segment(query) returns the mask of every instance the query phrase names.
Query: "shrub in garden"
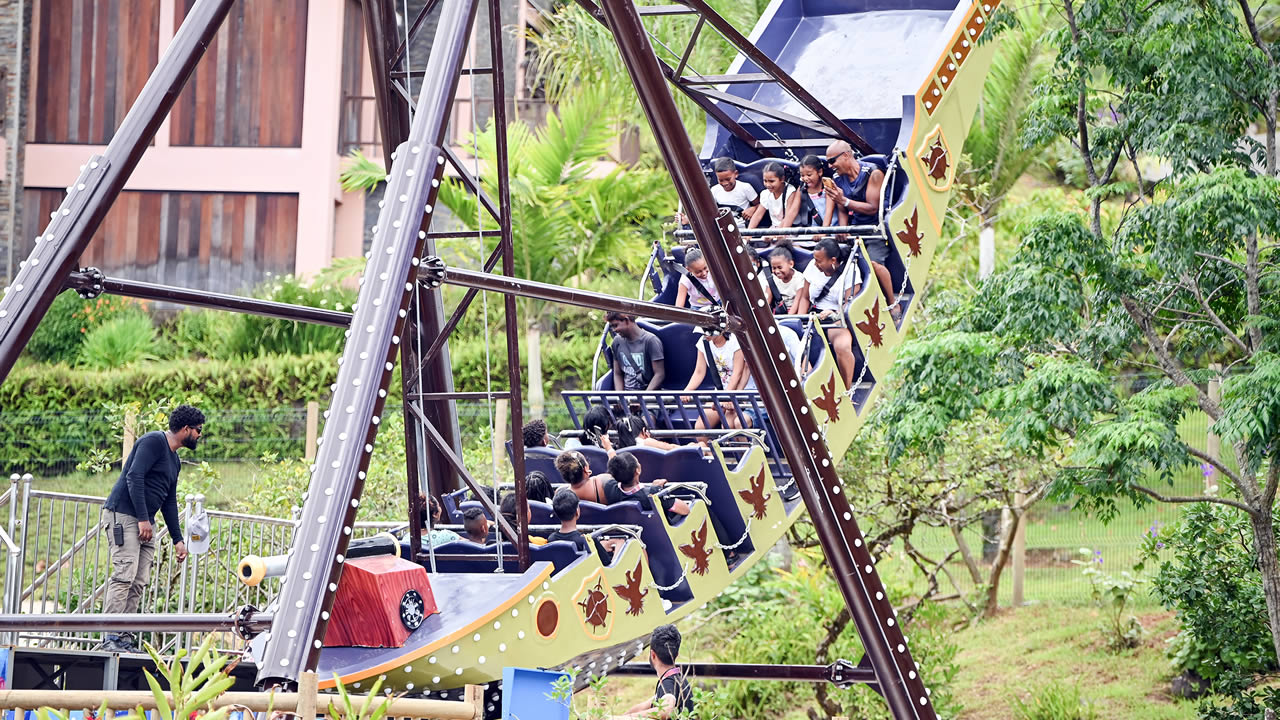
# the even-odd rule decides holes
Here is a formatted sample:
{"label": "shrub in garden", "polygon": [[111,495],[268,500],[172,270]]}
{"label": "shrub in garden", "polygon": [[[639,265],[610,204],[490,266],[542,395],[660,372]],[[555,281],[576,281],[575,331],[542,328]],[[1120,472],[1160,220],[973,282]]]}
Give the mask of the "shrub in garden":
{"label": "shrub in garden", "polygon": [[67,290],[57,296],[27,344],[26,351],[30,356],[42,362],[55,363],[72,363],[78,358],[83,340],[92,330],[124,314],[137,312],[145,307],[141,302],[132,299],[106,295],[90,300],[83,300],[75,291]]}
{"label": "shrub in garden", "polygon": [[1165,607],[1176,612],[1183,628],[1170,644],[1171,659],[1177,671],[1192,671],[1213,684],[1228,670],[1247,674],[1277,668],[1260,576],[1254,566],[1253,536],[1248,518],[1233,508],[1209,503],[1190,505],[1179,522],[1147,535],[1140,564],[1162,557],[1152,590]]}
{"label": "shrub in garden", "polygon": [[156,331],[149,316],[141,310],[133,310],[115,317],[89,331],[85,336],[79,352],[78,364],[97,370],[120,368],[157,359],[159,348]]}
{"label": "shrub in garden", "polygon": [[1034,690],[1026,700],[1014,697],[1012,701],[1013,716],[1017,720],[1095,720],[1098,716],[1096,709],[1082,698],[1079,686],[1067,686],[1056,683]]}
{"label": "shrub in garden", "polygon": [[1071,561],[1083,568],[1082,572],[1090,584],[1093,602],[1102,610],[1103,620],[1101,628],[1109,650],[1117,651],[1136,647],[1142,638],[1143,628],[1137,618],[1129,612],[1130,603],[1135,593],[1145,581],[1124,570],[1116,577],[1102,571],[1102,552],[1082,548],[1078,551],[1083,558]]}
{"label": "shrub in garden", "polygon": [[[343,345],[343,328],[294,321],[282,320],[247,314],[236,315],[230,335],[223,340],[221,354],[213,346],[209,347],[216,357],[257,356],[272,354],[303,354],[340,351]],[[356,297],[354,290],[330,283],[308,282],[287,274],[257,289],[254,295],[263,299],[278,302],[339,311],[350,311]]]}

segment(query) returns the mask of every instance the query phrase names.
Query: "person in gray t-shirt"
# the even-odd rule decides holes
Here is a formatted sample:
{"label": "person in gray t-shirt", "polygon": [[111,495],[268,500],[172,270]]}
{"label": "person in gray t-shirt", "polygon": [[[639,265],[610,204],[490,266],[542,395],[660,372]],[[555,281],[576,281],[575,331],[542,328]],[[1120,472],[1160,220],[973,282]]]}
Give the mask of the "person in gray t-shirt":
{"label": "person in gray t-shirt", "polygon": [[614,389],[638,391],[660,389],[665,378],[664,356],[661,341],[653,334],[639,327],[632,316],[612,311],[606,316],[610,329],[616,336],[612,346],[613,354],[613,377]]}

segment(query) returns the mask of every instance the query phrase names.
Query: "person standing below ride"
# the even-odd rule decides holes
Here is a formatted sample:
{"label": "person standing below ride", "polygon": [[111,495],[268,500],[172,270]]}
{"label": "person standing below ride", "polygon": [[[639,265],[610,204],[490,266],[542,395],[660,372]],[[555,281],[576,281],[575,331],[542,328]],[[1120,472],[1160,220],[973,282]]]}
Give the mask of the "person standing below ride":
{"label": "person standing below ride", "polygon": [[[604,481],[604,492],[607,504],[611,505],[627,501],[637,501],[642,511],[651,512],[656,510],[653,498],[666,483],[666,479],[657,480],[647,486],[640,483],[641,465],[632,453],[623,450],[609,461],[610,478]],[[673,522],[675,517],[689,515],[690,506],[684,501],[667,495],[658,496],[659,502],[669,522]]]}
{"label": "person standing below ride", "polygon": [[644,700],[630,708],[624,717],[669,720],[674,717],[694,717],[695,707],[692,690],[681,669],[675,664],[682,640],[679,630],[672,624],[655,627],[650,640],[650,664],[659,678],[653,698]]}
{"label": "person standing below ride", "polygon": [[[828,163],[835,173],[834,187],[828,187],[828,199],[848,213],[848,224],[878,226],[880,222],[880,207],[885,176],[883,171],[871,164],[862,162],[855,158],[850,145],[842,140],[836,140],[828,146],[826,155]],[[892,278],[886,265],[890,253],[888,241],[885,237],[867,236],[862,238],[874,273],[888,301],[891,314],[896,321],[901,312],[896,302]]]}
{"label": "person standing below ride", "polygon": [[835,224],[844,224],[848,216],[842,209],[838,209],[836,203],[828,202],[828,187],[834,183],[831,179],[823,177],[824,165],[822,158],[815,155],[807,155],[799,162],[799,173],[802,183],[802,193],[801,208],[798,216],[803,221],[795,224],[813,227],[826,227]]}
{"label": "person standing below ride", "polygon": [[[180,470],[179,448],[195,449],[202,434],[205,415],[193,406],[181,405],[169,416],[169,430],[146,433],[138,439],[123,465],[121,473],[103,507],[101,519],[107,535],[112,572],[107,585],[103,613],[138,613],[141,596],[148,580],[156,546],[153,526],[155,514],[161,512],[174,546],[175,558],[181,563],[188,557],[178,514],[176,489]],[[102,649],[112,652],[139,652],[132,637],[127,634],[111,633],[104,637]]]}
{"label": "person standing below ride", "polygon": [[[697,361],[684,392],[696,391],[707,376],[708,368],[714,366],[717,381],[713,383],[716,390],[733,391],[744,389],[747,377],[744,358],[738,340],[725,332],[704,338],[696,343]],[[705,407],[706,423],[699,417],[694,428],[699,430],[719,427],[722,417],[727,428],[742,429],[743,423],[733,402],[726,400],[720,402],[717,410],[715,405]],[[682,401],[691,402],[692,396],[683,396]]]}
{"label": "person standing below ride", "polygon": [[617,312],[609,312],[606,317],[611,332],[616,335],[612,346],[613,356],[613,381],[615,390],[640,391],[659,390],[666,376],[662,343],[656,336],[637,325],[633,316]]}
{"label": "person standing below ride", "polygon": [[708,310],[720,305],[719,293],[710,275],[709,269],[700,249],[694,247],[687,250],[685,260],[686,274],[679,280],[675,307],[689,307],[696,310]]}
{"label": "person standing below ride", "polygon": [[812,311],[817,313],[820,321],[840,319],[840,326],[827,328],[827,336],[835,353],[835,357],[847,389],[852,382],[856,363],[852,348],[852,334],[845,325],[844,310],[848,301],[862,290],[862,277],[856,260],[832,238],[822,238],[815,247],[812,260],[803,273],[808,285],[803,291],[799,309],[801,313]]}
{"label": "person standing below ride", "polygon": [[781,301],[787,306],[787,314],[799,314],[799,302],[801,295],[800,291],[808,285],[802,273],[796,272],[794,254],[788,245],[783,244],[772,250],[769,255],[770,266]]}
{"label": "person standing below ride", "polygon": [[734,161],[726,156],[714,160],[713,169],[716,175],[717,184],[711,186],[712,195],[718,207],[726,208],[741,215],[745,220],[750,221],[764,213],[763,208],[757,204],[758,192],[748,183],[738,181],[738,172]]}
{"label": "person standing below ride", "polygon": [[801,195],[785,181],[785,167],[779,162],[770,162],[762,170],[762,179],[765,190],[759,195],[760,207],[764,210],[751,215],[748,228],[757,228],[767,214],[770,221],[770,227],[777,228],[792,227],[801,207]]}

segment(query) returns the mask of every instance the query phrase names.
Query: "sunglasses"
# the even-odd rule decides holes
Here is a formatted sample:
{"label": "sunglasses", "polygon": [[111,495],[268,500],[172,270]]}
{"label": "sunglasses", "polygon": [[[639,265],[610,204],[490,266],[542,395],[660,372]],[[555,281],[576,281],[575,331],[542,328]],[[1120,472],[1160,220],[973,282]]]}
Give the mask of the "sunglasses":
{"label": "sunglasses", "polygon": [[833,156],[827,157],[826,159],[828,163],[831,163],[838,159],[843,155],[847,154],[850,151],[843,151]]}

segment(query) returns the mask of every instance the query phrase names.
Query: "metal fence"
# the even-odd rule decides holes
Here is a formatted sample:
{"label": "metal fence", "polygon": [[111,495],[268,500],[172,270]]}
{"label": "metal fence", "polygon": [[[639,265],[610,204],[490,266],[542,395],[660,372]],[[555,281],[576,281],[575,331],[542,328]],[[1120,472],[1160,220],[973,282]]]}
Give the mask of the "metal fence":
{"label": "metal fence", "polygon": [[[7,528],[0,531],[0,543],[6,546],[4,613],[99,613],[111,569],[108,550],[109,536],[100,516],[105,498],[34,489],[31,476],[14,476],[0,500],[0,510],[7,509]],[[185,563],[177,563],[172,544],[163,539],[169,531],[161,524],[156,527],[157,546],[149,581],[140,603],[141,612],[230,612],[248,604],[264,609],[279,589],[279,579],[268,579],[254,588],[242,584],[237,577],[238,562],[245,556],[285,554],[292,540],[293,520],[206,510],[210,518],[210,547],[207,553],[189,556]],[[17,644],[45,647],[91,647],[101,640],[96,633],[19,633]],[[144,634],[142,639],[167,652],[187,644],[191,638],[175,633]],[[353,526],[356,537],[401,526],[397,523],[363,522]],[[179,514],[183,523],[203,506],[203,496],[188,496]],[[225,647],[235,639],[228,634],[219,641]]]}

